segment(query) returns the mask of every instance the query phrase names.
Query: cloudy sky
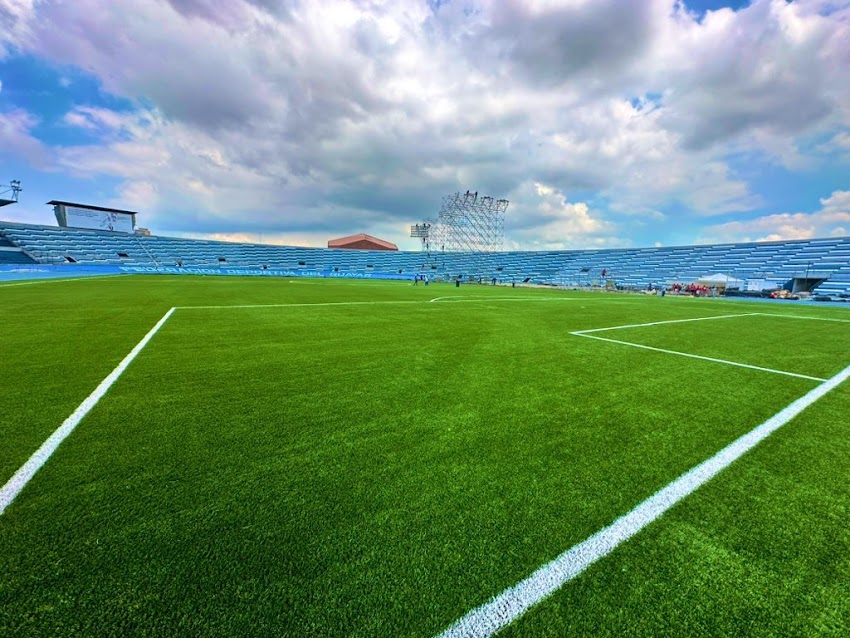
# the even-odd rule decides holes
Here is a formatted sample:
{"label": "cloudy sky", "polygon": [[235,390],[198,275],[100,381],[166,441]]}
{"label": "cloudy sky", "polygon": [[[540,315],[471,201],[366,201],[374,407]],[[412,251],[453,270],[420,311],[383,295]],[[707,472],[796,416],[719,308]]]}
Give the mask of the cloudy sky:
{"label": "cloudy sky", "polygon": [[409,224],[436,215],[442,195],[469,189],[511,201],[506,220],[507,247],[532,249],[636,246],[850,235],[850,0],[688,0],[107,0],[0,0],[0,183],[19,178],[25,187],[19,204],[0,210],[0,219],[55,224],[47,200],[55,198],[139,210],[138,223],[162,234],[315,245],[344,234],[367,231],[411,249],[418,246],[407,234]]}

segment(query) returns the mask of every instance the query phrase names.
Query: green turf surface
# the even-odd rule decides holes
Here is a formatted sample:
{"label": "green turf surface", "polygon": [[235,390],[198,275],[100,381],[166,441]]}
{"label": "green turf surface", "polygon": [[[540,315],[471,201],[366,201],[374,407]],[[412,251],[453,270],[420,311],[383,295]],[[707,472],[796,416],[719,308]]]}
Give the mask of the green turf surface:
{"label": "green turf surface", "polygon": [[[61,282],[0,290],[4,347],[0,392],[0,483],[5,481],[116,365],[170,307],[359,302],[355,305],[178,310],[0,519],[0,635],[109,635],[430,636],[605,525],[817,385],[811,381],[585,339],[568,332],[609,326],[762,311],[848,320],[841,308],[764,306],[750,303],[481,287],[417,286],[392,282],[171,277],[131,277],[100,281]],[[850,536],[847,531],[849,450],[846,428],[850,388],[840,386],[665,516],[504,631],[504,635],[845,635],[850,624]],[[850,323],[756,316],[602,332],[602,336],[826,378],[850,363]]]}

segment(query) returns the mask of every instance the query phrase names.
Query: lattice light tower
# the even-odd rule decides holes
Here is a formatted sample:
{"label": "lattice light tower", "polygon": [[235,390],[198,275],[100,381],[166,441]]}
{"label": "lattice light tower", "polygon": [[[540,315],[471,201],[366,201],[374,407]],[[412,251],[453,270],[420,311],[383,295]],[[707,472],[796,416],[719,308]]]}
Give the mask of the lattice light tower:
{"label": "lattice light tower", "polygon": [[[426,256],[421,268],[442,273],[450,268],[450,261],[442,257],[447,253],[464,253],[479,255],[501,251],[505,238],[505,213],[510,202],[505,199],[497,199],[487,196],[479,197],[478,193],[466,192],[445,196],[438,217],[410,227],[410,236],[422,239],[422,251]],[[485,259],[473,259],[464,263],[472,271],[463,273],[469,276],[490,276]]]}
{"label": "lattice light tower", "polygon": [[442,206],[437,219],[433,221],[430,230],[431,244],[434,248],[443,252],[489,253],[501,251],[504,240],[504,218],[509,202],[504,199],[495,199],[489,196],[479,197],[478,193],[468,191],[464,193],[456,193],[443,198]]}

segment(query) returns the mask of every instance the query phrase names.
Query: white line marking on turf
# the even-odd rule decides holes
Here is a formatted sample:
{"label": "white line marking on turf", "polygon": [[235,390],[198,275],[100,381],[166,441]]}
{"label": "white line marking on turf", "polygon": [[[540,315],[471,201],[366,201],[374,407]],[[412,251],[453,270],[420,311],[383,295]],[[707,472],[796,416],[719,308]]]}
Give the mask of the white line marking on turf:
{"label": "white line marking on turf", "polygon": [[845,323],[850,323],[850,319],[842,319],[827,317],[820,317],[804,316],[788,314],[774,313],[759,312],[755,313],[750,313],[755,315],[775,317],[786,318],[810,320],[827,321]]}
{"label": "white line marking on turf", "polygon": [[762,371],[821,382],[826,380],[822,378],[806,375],[762,367],[726,360],[660,348],[624,341],[591,335],[580,332],[571,332],[572,335],[618,344],[659,352],[676,355],[734,366]]}
{"label": "white line marking on turf", "polygon": [[[470,297],[462,296],[444,296],[431,299],[428,301],[431,303],[443,301],[469,302],[474,301],[501,301],[510,300],[533,301],[587,301],[587,299],[568,297],[549,297],[517,296],[503,297],[495,296],[491,297],[483,296]],[[605,301],[600,299],[592,299],[589,301]]]}
{"label": "white line marking on turf", "polygon": [[597,332],[614,330],[619,329],[636,328],[660,325],[690,322],[739,317],[751,316],[759,313],[737,313],[739,314],[716,315],[685,319],[659,321],[640,324],[634,324],[614,326],[609,327],[585,330],[573,332],[570,334],[582,335]]}
{"label": "white line marking on turf", "polygon": [[[380,305],[419,304],[429,303],[435,300],[401,300],[367,301],[328,302],[310,303],[253,304],[239,305],[182,306],[175,308],[179,310],[233,309],[238,308],[246,309],[267,308],[309,307],[346,306]],[[579,298],[549,298],[543,297],[539,298],[529,297],[492,297],[488,298],[475,298],[457,299],[458,303],[463,301],[467,302],[491,300],[496,301],[512,300],[543,301],[565,300],[570,301],[586,301]]]}
{"label": "white line marking on turf", "polygon": [[128,274],[122,273],[121,274],[105,275],[82,275],[77,277],[67,278],[46,278],[9,283],[0,284],[0,288],[29,285],[59,282],[88,281],[130,276]]}
{"label": "white line marking on turf", "polygon": [[0,516],[20,492],[46,462],[56,449],[71,433],[81,421],[94,407],[173,313],[176,308],[171,308],[165,314],[118,365],[39,448],[0,490]]}
{"label": "white line marking on turf", "polygon": [[850,365],[843,370],[798,399],[753,430],[737,439],[710,458],[679,477],[617,520],[538,569],[525,579],[494,597],[491,601],[471,611],[441,634],[439,638],[485,638],[491,636],[580,574],[592,564],[604,557],[695,491],[809,406],[850,377]]}
{"label": "white line marking on turf", "polygon": [[195,306],[186,306],[176,307],[180,310],[230,309],[235,308],[245,309],[264,308],[310,307],[315,306],[319,307],[338,306],[371,305],[398,304],[421,304],[426,302],[419,300],[388,300],[386,301],[359,301],[337,302],[299,303],[263,304],[225,305]]}

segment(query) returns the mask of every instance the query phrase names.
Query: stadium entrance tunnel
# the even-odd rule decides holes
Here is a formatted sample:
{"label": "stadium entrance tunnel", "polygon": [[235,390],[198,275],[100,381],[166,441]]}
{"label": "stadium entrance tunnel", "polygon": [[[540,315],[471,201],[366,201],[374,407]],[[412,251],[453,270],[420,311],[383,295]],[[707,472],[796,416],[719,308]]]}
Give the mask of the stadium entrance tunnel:
{"label": "stadium entrance tunnel", "polygon": [[827,280],[827,277],[802,277],[798,278],[796,277],[792,279],[791,285],[792,283],[791,293],[809,292]]}

